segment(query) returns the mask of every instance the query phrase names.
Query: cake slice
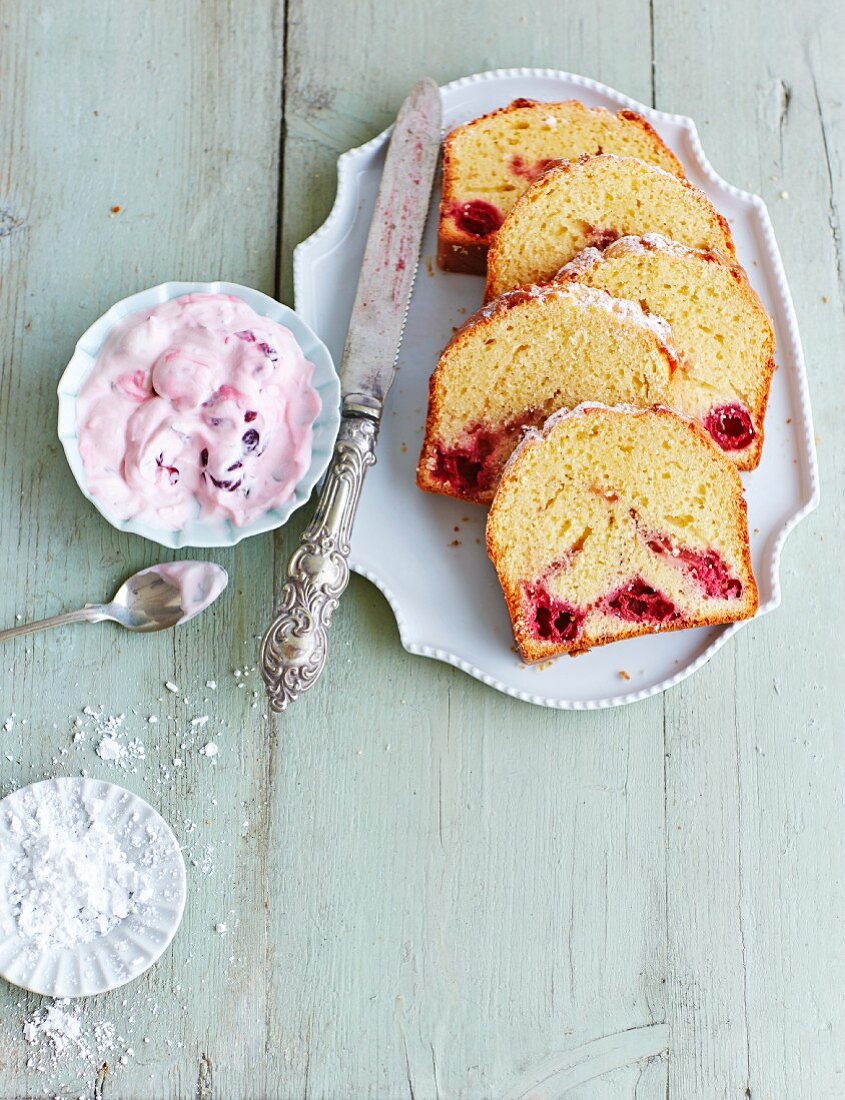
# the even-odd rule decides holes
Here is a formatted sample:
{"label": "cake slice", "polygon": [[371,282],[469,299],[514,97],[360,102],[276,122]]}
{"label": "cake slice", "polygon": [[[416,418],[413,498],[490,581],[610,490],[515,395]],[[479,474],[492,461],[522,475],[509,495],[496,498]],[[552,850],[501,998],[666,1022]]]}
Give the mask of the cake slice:
{"label": "cake slice", "polygon": [[713,252],[694,250],[654,233],[639,237],[623,237],[602,251],[590,247],[565,266],[557,278],[604,289],[616,297],[636,301],[649,313],[659,315],[669,322],[680,365],[673,378],[668,404],[698,421],[741,470],[754,469],[759,463],[763,440],[763,424],[774,365],[774,333],[771,321],[740,266]]}
{"label": "cake slice", "polygon": [[428,415],[417,477],[421,489],[482,503],[491,501],[503,467],[527,425],[541,425],[553,411],[591,399],[645,405],[666,400],[675,361],[668,326],[659,318],[646,316],[638,305],[612,298],[607,292],[576,284],[535,287],[506,294],[477,313],[458,331],[441,356],[430,382]]}
{"label": "cake slice", "polygon": [[732,259],[735,251],[728,225],[703,193],[687,181],[637,159],[604,154],[566,162],[549,169],[515,204],[495,236],[489,251],[486,296],[489,300],[514,287],[547,281],[586,246],[604,246],[621,236],[657,232],[695,248],[720,251]]}
{"label": "cake slice", "polygon": [[759,603],[751,566],[745,502],[737,469],[695,423],[663,407],[649,410],[584,406],[552,416],[541,431],[529,432],[506,469],[487,520],[487,548],[502,585],[519,651],[527,661],[537,661],[648,633],[724,623],[752,617]]}
{"label": "cake slice", "polygon": [[681,177],[684,172],[679,162],[646,120],[629,109],[614,114],[603,108],[589,108],[575,100],[553,103],[517,99],[509,105],[453,130],[443,142],[443,183],[438,242],[438,262],[444,270],[485,274],[487,248],[507,213],[526,188],[556,160],[571,160],[585,153],[593,154],[605,152],[641,158]]}

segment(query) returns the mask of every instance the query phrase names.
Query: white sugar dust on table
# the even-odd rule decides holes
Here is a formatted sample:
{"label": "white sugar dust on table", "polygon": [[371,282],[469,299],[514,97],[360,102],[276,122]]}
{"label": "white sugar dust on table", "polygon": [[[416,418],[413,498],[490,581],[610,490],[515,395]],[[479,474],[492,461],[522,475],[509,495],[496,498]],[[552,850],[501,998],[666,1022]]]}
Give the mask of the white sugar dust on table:
{"label": "white sugar dust on table", "polygon": [[86,1078],[107,1059],[119,1068],[125,1067],[135,1056],[135,1051],[119,1033],[113,1020],[97,1016],[91,1018],[84,1013],[82,1002],[61,999],[41,1006],[28,1017],[23,1026],[23,1038],[27,1045],[27,1067],[45,1074],[49,1080],[69,1074],[80,1079]]}

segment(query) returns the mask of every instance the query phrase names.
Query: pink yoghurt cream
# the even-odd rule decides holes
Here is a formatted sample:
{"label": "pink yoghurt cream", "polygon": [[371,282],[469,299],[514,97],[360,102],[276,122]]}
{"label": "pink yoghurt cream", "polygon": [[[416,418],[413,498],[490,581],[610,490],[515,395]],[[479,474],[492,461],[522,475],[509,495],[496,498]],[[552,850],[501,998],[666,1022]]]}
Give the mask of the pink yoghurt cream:
{"label": "pink yoghurt cream", "polygon": [[178,592],[183,615],[178,621],[182,623],[187,622],[210,606],[224,590],[228,583],[228,575],[225,569],[215,563],[199,561],[183,561],[158,564],[142,571],[139,576],[153,574],[158,576]]}
{"label": "pink yoghurt cream", "polygon": [[321,402],[311,382],[314,369],[287,328],[257,313],[240,298],[223,294],[192,294],[173,299],[124,318],[109,335],[77,400],[78,440],[90,494],[121,519],[135,518],[164,529],[178,529],[195,520],[225,519],[240,527],[290,499],[311,462],[312,430]]}

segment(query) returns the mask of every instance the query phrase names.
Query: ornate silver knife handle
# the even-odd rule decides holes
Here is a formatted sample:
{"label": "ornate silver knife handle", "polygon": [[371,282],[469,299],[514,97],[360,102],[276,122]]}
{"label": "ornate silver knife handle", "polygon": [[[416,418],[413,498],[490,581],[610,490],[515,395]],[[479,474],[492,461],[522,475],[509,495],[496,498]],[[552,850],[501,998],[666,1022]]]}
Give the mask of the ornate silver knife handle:
{"label": "ornate silver knife handle", "polygon": [[318,679],[326,663],[330,621],[349,579],[348,555],[351,529],[367,469],[376,462],[375,449],[379,427],[378,418],[347,412],[343,417],[330,464],[313,518],[302,534],[300,544],[290,560],[277,614],[264,636],[261,648],[261,669],[273,710],[283,711]]}

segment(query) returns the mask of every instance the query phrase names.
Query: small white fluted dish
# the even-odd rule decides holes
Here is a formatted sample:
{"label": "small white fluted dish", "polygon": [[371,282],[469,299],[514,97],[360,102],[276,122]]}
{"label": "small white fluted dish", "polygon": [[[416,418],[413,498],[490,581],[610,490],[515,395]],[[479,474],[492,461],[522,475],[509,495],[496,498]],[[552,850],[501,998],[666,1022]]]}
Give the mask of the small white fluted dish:
{"label": "small white fluted dish", "polygon": [[[329,351],[324,343],[297,313],[261,292],[237,284],[219,281],[210,283],[194,282],[167,282],[135,294],[116,303],[82,335],[58,385],[59,410],[58,434],[72,472],[83,494],[111,524],[119,530],[137,534],[172,549],[233,546],[244,538],[274,530],[284,525],[293,513],[308,500],[313,489],[327,469],[340,422],[340,382]],[[77,398],[92,370],[97,356],[114,327],[127,316],[184,294],[231,294],[244,301],[257,313],[281,324],[292,332],[304,355],[314,366],[312,384],[319,395],[321,407],[313,427],[311,462],[290,500],[240,527],[225,519],[198,519],[177,530],[159,527],[136,519],[124,519],[114,514],[90,492],[78,442]]]}
{"label": "small white fluted dish", "polygon": [[[137,978],[160,958],[172,941],[182,919],[186,898],[186,870],[178,841],[164,819],[144,800],[116,784],[87,778],[69,777],[47,780],[19,789],[0,801],[0,977],[34,993],[55,997],[84,997],[107,992]],[[70,815],[83,799],[103,802],[103,812],[108,814],[128,859],[137,865],[146,851],[144,870],[152,890],[152,898],[104,935],[77,946],[40,949],[19,935],[8,888],[15,862],[23,855],[20,842],[10,825],[10,812],[25,807],[25,801],[46,792],[57,796],[64,811]]]}
{"label": "small white fluted dish", "polygon": [[[482,304],[483,278],[443,272],[436,267],[438,189],[436,185],[421,253],[421,269],[414,289],[398,363],[399,373],[387,400],[375,466],[366,479],[351,544],[351,566],[381,589],[395,613],[402,644],[412,653],[447,662],[500,691],[530,703],[561,709],[595,709],[636,702],[672,687],[696,671],[746,624],[741,623],[640,637],[537,666],[527,666],[516,656],[506,608],[484,545],[485,511],[479,507],[419,492],[414,480],[423,431],[429,376],[454,329]],[[506,69],[461,78],[440,88],[447,130],[522,97],[551,101],[578,99],[590,106],[632,109],[645,116],[681,160],[689,179],[706,193],[730,223],[739,259],[776,325],[777,363],[765,425],[765,442],[760,468],[743,476],[748,509],[753,566],[760,597],[759,617],[772,611],[781,603],[779,561],[787,534],[817,506],[819,484],[806,374],[795,314],[769,216],[762,200],[723,181],[706,159],[692,119],[656,111],[588,78],[551,69]],[[385,132],[339,158],[337,199],[326,223],[296,249],[294,259],[296,308],[336,353],[342,348],[390,131]]]}

